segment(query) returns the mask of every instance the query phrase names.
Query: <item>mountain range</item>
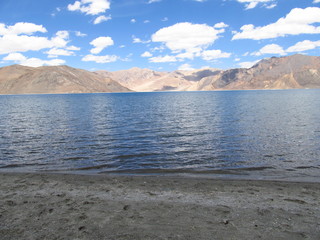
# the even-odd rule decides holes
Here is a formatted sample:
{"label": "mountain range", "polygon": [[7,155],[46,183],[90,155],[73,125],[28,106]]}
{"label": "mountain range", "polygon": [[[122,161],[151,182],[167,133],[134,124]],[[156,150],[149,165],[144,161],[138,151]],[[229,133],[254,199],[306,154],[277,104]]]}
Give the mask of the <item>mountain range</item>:
{"label": "mountain range", "polygon": [[292,56],[267,58],[262,60],[250,68],[239,68],[226,70],[222,70],[210,68],[206,69],[187,71],[160,72],[147,69],[133,68],[128,70],[124,70],[112,72],[100,70],[100,71],[91,72],[66,66],[48,66],[35,68],[15,65],[0,68],[0,94],[55,93],[82,93],[105,92],[121,92],[136,91],[140,92],[161,91],[196,91],[260,89],[287,89],[320,88],[320,57],[297,54]]}
{"label": "mountain range", "polygon": [[113,80],[85,70],[73,68],[66,66],[47,66],[34,68],[18,65],[12,65],[6,67],[0,68],[0,94],[45,94],[68,93],[84,93],[107,92],[123,92],[132,91]]}

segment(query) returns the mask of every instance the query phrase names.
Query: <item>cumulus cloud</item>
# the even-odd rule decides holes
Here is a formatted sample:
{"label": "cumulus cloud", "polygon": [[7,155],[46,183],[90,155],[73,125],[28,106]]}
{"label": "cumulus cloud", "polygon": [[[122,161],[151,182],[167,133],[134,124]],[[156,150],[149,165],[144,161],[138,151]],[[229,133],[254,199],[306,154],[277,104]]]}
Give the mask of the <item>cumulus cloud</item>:
{"label": "cumulus cloud", "polygon": [[36,51],[47,48],[51,48],[54,44],[47,38],[43,37],[28,36],[24,35],[23,36],[11,35],[6,35],[2,37],[0,37],[0,54],[5,54],[17,52]]}
{"label": "cumulus cloud", "polygon": [[185,63],[187,64],[181,64],[183,65],[179,66],[178,70],[187,71],[193,70],[195,69],[190,66],[192,65]]}
{"label": "cumulus cloud", "polygon": [[252,24],[241,26],[241,32],[236,32],[232,39],[232,40],[241,39],[250,39],[257,40],[275,38],[279,37],[283,37],[287,35],[312,34],[320,34],[320,27],[313,24],[320,23],[320,8],[314,7],[310,7],[305,9],[297,8],[291,10],[289,14],[285,17],[281,18],[276,22],[262,27],[256,27]]}
{"label": "cumulus cloud", "polygon": [[98,63],[108,63],[117,61],[119,58],[119,57],[115,55],[111,55],[99,56],[93,55],[89,54],[91,55],[87,55],[82,58],[82,62],[83,61],[87,62],[90,61]]}
{"label": "cumulus cloud", "polygon": [[320,0],[314,0],[313,3],[320,3]]}
{"label": "cumulus cloud", "polygon": [[38,58],[29,58],[23,55],[21,52],[35,51],[39,51],[45,49],[50,49],[46,53],[49,58],[56,58],[59,56],[67,56],[74,55],[74,51],[81,49],[74,46],[68,46],[69,40],[69,31],[58,31],[54,36],[50,38],[41,36],[35,36],[35,33],[46,33],[47,31],[42,25],[38,25],[31,23],[21,22],[15,24],[11,26],[7,26],[3,24],[0,24],[0,54],[9,54],[2,59],[5,61],[12,61],[22,65],[36,67],[46,65],[58,65],[66,63],[64,60],[60,59],[43,60]]}
{"label": "cumulus cloud", "polygon": [[285,49],[277,44],[269,44],[263,47],[258,51],[257,52],[253,52],[251,55],[255,56],[259,56],[267,54],[273,54],[286,55],[287,53],[300,52],[311,50],[316,48],[320,47],[320,39],[319,41],[315,41],[305,40],[303,41],[301,41],[290,47],[285,50]]}
{"label": "cumulus cloud", "polygon": [[98,17],[94,20],[94,22],[92,23],[97,24],[110,20],[111,20],[111,16],[106,16],[102,15]]}
{"label": "cumulus cloud", "polygon": [[143,44],[150,43],[150,41],[149,40],[145,41],[140,39],[141,38],[135,37],[134,35],[132,36],[133,42],[134,43],[142,43]]}
{"label": "cumulus cloud", "polygon": [[[70,56],[74,55],[74,52],[69,50],[56,48],[51,48],[53,49],[51,49],[48,51],[44,53],[48,54],[49,59],[50,58],[56,58],[58,56]],[[73,48],[71,49],[76,49],[74,48]]]}
{"label": "cumulus cloud", "polygon": [[301,52],[314,49],[318,47],[320,47],[320,39],[319,41],[315,41],[305,40],[297,43],[293,46],[289,47],[286,51],[287,52]]}
{"label": "cumulus cloud", "polygon": [[46,37],[41,37],[37,36],[9,34],[0,37],[0,54],[5,54],[17,52],[38,51],[42,49],[51,48],[63,48],[67,46],[68,42],[67,38],[69,37],[68,32],[64,31],[58,31],[54,37],[50,39]]}
{"label": "cumulus cloud", "polygon": [[142,54],[141,53],[141,57],[152,57],[152,54],[149,52],[147,51]]}
{"label": "cumulus cloud", "polygon": [[101,52],[104,49],[109,46],[112,46],[114,43],[111,37],[99,37],[90,42],[90,44],[94,46],[90,51],[92,54],[97,54]]}
{"label": "cumulus cloud", "polygon": [[257,52],[256,52],[251,55],[260,56],[266,54],[274,54],[285,55],[286,53],[282,47],[276,44],[269,44],[267,45],[262,48]]}
{"label": "cumulus cloud", "polygon": [[174,52],[189,51],[193,52],[195,51],[199,51],[204,48],[205,48],[214,43],[214,41],[218,39],[220,33],[224,32],[224,29],[216,29],[212,27],[205,24],[194,24],[188,22],[178,23],[174,25],[161,29],[152,35],[152,42],[161,42],[165,44],[167,48]]}
{"label": "cumulus cloud", "polygon": [[206,50],[201,53],[201,55],[203,59],[208,61],[221,58],[229,58],[231,55],[231,53],[222,52],[221,50]]}
{"label": "cumulus cloud", "polygon": [[24,22],[19,22],[14,25],[10,26],[6,26],[5,24],[1,23],[0,24],[0,36],[7,35],[18,35],[22,34],[31,35],[36,32],[40,32],[45,33],[47,32],[46,28],[45,28],[41,25],[37,25],[32,23]]}
{"label": "cumulus cloud", "polygon": [[262,3],[263,5],[261,6],[268,8],[272,8],[276,6],[276,1],[274,0],[236,0],[241,3],[245,3],[246,10],[255,8],[258,4]]}
{"label": "cumulus cloud", "polygon": [[228,25],[222,22],[218,23],[213,27],[205,24],[194,24],[186,22],[183,22],[161,29],[152,35],[152,42],[159,42],[164,44],[174,55],[169,55],[156,57],[152,57],[149,62],[169,62],[182,61],[185,59],[193,59],[196,57],[200,57],[203,59],[208,61],[219,58],[226,58],[230,56],[230,53],[225,53],[220,50],[207,50],[220,36],[225,30],[224,30]]}
{"label": "cumulus cloud", "polygon": [[69,4],[67,8],[68,8],[69,11],[79,11],[86,14],[87,15],[97,15],[106,12],[106,10],[110,9],[110,0],[82,0],[80,1],[76,1],[72,4]]}
{"label": "cumulus cloud", "polygon": [[153,57],[148,60],[153,63],[159,63],[172,62],[176,62],[177,60],[175,56],[165,55],[166,56],[163,56]]}
{"label": "cumulus cloud", "polygon": [[228,25],[223,22],[221,22],[216,24],[215,23],[214,28],[225,28],[229,26],[230,25]]}
{"label": "cumulus cloud", "polygon": [[23,55],[24,54],[18,53],[11,53],[2,59],[5,61],[13,61],[21,65],[32,67],[38,67],[46,65],[49,66],[53,66],[65,64],[65,61],[61,59],[44,60],[37,58],[28,58]]}

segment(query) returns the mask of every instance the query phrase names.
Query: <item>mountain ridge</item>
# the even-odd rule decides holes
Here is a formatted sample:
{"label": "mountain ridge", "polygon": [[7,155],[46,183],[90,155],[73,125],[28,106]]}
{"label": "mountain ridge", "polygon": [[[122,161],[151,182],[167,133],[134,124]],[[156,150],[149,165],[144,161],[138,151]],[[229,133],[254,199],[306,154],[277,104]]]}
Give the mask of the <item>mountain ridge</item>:
{"label": "mountain ridge", "polygon": [[0,68],[0,94],[38,94],[61,93],[83,93],[106,92],[125,92],[132,91],[109,78],[105,78],[94,73],[81,69],[73,68],[65,65],[55,66],[44,66],[35,68],[18,65],[5,66],[7,67]]}
{"label": "mountain ridge", "polygon": [[105,92],[121,92],[136,91],[141,92],[164,91],[197,91],[263,89],[288,89],[311,88],[320,88],[320,57],[297,54],[289,56],[265,58],[260,61],[250,68],[237,68],[222,70],[212,68],[195,70],[178,70],[171,72],[160,72],[149,69],[135,67],[130,69],[111,72],[102,70],[91,72],[81,69],[73,68],[65,65],[59,66],[46,66],[35,68],[18,65],[13,65],[0,68],[0,94],[50,93],[82,93]]}

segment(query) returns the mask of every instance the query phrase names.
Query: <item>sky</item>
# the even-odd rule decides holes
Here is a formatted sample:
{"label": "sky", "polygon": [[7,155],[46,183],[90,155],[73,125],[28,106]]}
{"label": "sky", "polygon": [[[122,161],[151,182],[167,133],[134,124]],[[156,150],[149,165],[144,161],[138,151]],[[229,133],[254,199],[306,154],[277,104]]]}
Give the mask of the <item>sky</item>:
{"label": "sky", "polygon": [[34,67],[45,66],[66,65],[91,71],[96,70],[118,71],[135,67],[152,69],[158,71],[190,70],[194,69],[211,68],[227,69],[243,67],[248,68],[263,58],[286,56],[298,53],[308,55],[319,56],[320,44],[320,0],[57,0],[0,0],[0,67],[16,64]]}

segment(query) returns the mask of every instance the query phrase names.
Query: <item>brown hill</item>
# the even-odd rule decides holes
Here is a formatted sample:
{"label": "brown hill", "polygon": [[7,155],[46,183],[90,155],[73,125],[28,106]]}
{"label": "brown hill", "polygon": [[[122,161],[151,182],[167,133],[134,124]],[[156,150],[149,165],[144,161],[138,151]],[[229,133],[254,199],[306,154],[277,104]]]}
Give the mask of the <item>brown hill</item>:
{"label": "brown hill", "polygon": [[218,70],[214,69],[207,69],[187,71],[183,71],[179,70],[172,72],[159,72],[148,69],[132,68],[132,69],[117,71],[113,72],[101,71],[94,72],[102,76],[111,78],[126,87],[135,91],[149,92],[152,91],[185,91],[194,86],[196,82],[200,81],[203,78],[211,75]]}
{"label": "brown hill", "polygon": [[109,77],[117,81],[128,88],[138,91],[191,91],[212,90],[263,89],[277,89],[312,88],[320,88],[320,57],[309,56],[297,54],[290,56],[278,58],[274,57],[262,60],[253,67],[248,69],[240,68],[227,70],[205,69],[189,71],[157,72],[147,69],[142,69],[136,68],[114,72],[99,71],[97,74]]}
{"label": "brown hill", "polygon": [[206,90],[229,89],[284,89],[307,88],[320,88],[320,57],[308,56],[298,54],[279,58],[274,57],[262,60],[251,68],[247,69],[232,69],[221,72],[213,76],[209,76],[202,79],[193,87],[193,90]]}
{"label": "brown hill", "polygon": [[311,88],[320,88],[320,57],[301,55],[300,54],[278,58],[274,57],[262,60],[253,67],[248,69],[240,68],[227,70],[207,69],[188,71],[159,72],[148,69],[132,68],[132,69],[113,72],[102,71],[90,72],[65,66],[45,67],[33,68],[16,65],[0,68],[0,94],[46,93],[80,93],[103,92],[124,92],[132,90],[137,91],[199,91],[203,90],[272,89]]}
{"label": "brown hill", "polygon": [[0,68],[0,94],[36,94],[59,93],[83,93],[106,92],[124,92],[131,91],[128,89],[113,80],[85,70],[73,68],[66,66],[48,66],[35,68],[18,65],[14,65]]}

